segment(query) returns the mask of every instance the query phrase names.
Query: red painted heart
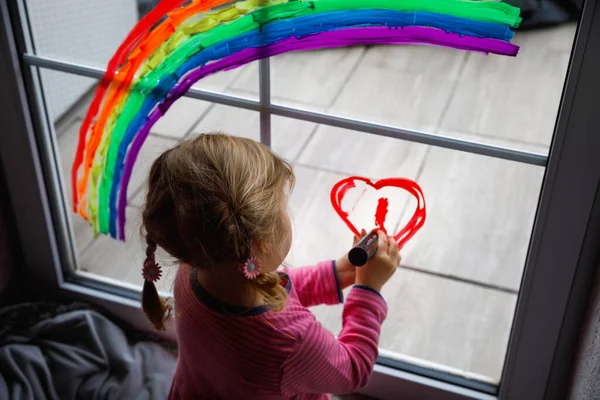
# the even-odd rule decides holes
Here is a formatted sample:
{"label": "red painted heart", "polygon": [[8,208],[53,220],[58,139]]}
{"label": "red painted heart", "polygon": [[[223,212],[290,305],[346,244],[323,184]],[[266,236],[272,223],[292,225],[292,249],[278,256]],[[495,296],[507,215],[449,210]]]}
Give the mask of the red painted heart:
{"label": "red painted heart", "polygon": [[[394,187],[402,189],[414,196],[417,201],[417,206],[413,215],[404,228],[393,236],[401,249],[405,244],[423,225],[426,219],[426,208],[424,196],[420,187],[417,183],[409,179],[403,178],[388,178],[380,180],[374,183],[370,180],[366,178],[355,176],[343,179],[332,188],[331,195],[331,202],[333,207],[340,217],[355,235],[361,236],[358,230],[349,219],[349,213],[343,210],[341,206],[344,197],[350,189],[355,188],[357,181],[363,182],[377,190],[387,187]],[[388,203],[386,198],[380,198],[378,204],[375,214],[376,227],[385,231],[384,225]]]}

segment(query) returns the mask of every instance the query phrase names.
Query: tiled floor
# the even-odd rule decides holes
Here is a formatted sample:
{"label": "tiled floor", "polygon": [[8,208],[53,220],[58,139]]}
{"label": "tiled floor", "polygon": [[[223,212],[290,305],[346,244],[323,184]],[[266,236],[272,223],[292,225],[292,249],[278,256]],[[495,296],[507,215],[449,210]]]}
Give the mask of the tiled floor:
{"label": "tiled floor", "polygon": [[[492,381],[499,380],[543,174],[541,168],[279,117],[273,117],[273,149],[294,164],[298,182],[290,204],[294,219],[295,239],[289,262],[296,266],[344,254],[352,238],[329,204],[330,187],[344,176],[358,174],[376,179],[389,176],[403,176],[418,180],[425,192],[429,217],[423,230],[403,249],[404,265],[382,292],[391,308],[381,336],[381,347],[407,357],[452,367],[456,373],[481,375]],[[548,152],[575,29],[572,25],[549,30],[518,34],[515,41],[523,47],[518,58],[489,56],[431,47],[368,47],[281,55],[272,60],[273,102],[488,143],[543,153]],[[80,269],[136,285],[141,284],[140,269],[144,252],[139,237],[139,217],[144,195],[144,178],[155,156],[192,132],[219,131],[259,139],[258,113],[183,98],[154,127],[138,161],[129,189],[128,242],[120,243],[103,236],[94,240],[87,225],[76,215],[71,215],[78,251]],[[256,63],[203,81],[196,86],[256,98],[258,85]],[[86,108],[84,102],[56,128],[64,176],[68,176],[76,145],[77,132]],[[403,193],[390,193],[390,225],[393,229],[408,218],[414,205]],[[341,325],[341,306],[314,309],[324,325],[337,333]],[[358,208],[356,222],[362,226],[370,223],[372,209]],[[161,286],[167,292],[175,269],[171,268]]]}

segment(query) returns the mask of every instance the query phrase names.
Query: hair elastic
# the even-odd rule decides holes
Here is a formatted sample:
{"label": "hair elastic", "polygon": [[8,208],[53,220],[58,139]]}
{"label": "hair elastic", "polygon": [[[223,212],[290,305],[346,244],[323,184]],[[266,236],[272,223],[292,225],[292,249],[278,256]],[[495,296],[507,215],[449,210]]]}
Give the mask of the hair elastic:
{"label": "hair elastic", "polygon": [[249,257],[244,262],[239,265],[239,270],[247,279],[252,280],[256,279],[260,275],[261,271],[261,260],[257,257]]}
{"label": "hair elastic", "polygon": [[143,276],[145,281],[153,283],[160,279],[162,275],[162,271],[160,265],[152,260],[148,259],[144,262],[143,269]]}

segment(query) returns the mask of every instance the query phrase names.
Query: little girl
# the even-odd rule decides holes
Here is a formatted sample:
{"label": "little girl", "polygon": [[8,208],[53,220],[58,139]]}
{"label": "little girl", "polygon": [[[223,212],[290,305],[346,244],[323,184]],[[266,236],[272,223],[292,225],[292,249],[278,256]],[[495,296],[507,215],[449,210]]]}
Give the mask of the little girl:
{"label": "little girl", "polygon": [[[327,261],[311,267],[281,271],[280,267],[291,246],[292,230],[287,210],[288,194],[294,183],[293,168],[263,145],[252,140],[220,134],[209,134],[192,138],[165,152],[153,163],[149,177],[149,188],[143,213],[143,223],[147,244],[144,272],[143,309],[157,329],[163,329],[170,312],[159,297],[153,282],[160,277],[160,268],[155,261],[155,251],[158,245],[180,262],[174,286],[179,357],[169,399],[328,399],[328,393],[340,394],[349,393],[366,385],[377,357],[380,329],[388,308],[379,292],[401,262],[397,244],[380,231],[377,253],[365,266],[355,269],[345,256],[336,261]],[[307,307],[323,304],[337,304],[343,301],[342,289],[354,285],[346,299],[343,314],[343,328],[338,338],[320,325]]]}

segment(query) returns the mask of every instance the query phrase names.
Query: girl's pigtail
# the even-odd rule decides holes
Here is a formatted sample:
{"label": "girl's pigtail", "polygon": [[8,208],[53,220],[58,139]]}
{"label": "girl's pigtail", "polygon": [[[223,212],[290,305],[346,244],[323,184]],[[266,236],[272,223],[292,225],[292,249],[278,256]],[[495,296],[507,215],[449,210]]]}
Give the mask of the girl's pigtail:
{"label": "girl's pigtail", "polygon": [[275,272],[268,273],[261,273],[255,280],[250,281],[257,291],[260,292],[266,303],[273,311],[278,312],[282,311],[286,304],[288,295],[286,289],[281,284],[281,277],[279,273]]}
{"label": "girl's pigtail", "polygon": [[158,245],[151,239],[147,237],[146,259],[144,263],[143,270],[144,283],[142,293],[142,304],[143,310],[147,317],[157,330],[165,330],[165,323],[171,315],[172,311],[172,307],[166,303],[166,301],[160,298],[154,282],[161,278],[161,269],[155,260],[155,253]]}
{"label": "girl's pigtail", "polygon": [[278,312],[282,311],[287,301],[288,295],[286,290],[282,285],[281,275],[277,272],[261,273],[261,259],[255,256],[249,257],[244,261],[238,265],[238,269],[248,281],[249,285],[259,292],[263,297],[265,305],[269,306],[271,310]]}

